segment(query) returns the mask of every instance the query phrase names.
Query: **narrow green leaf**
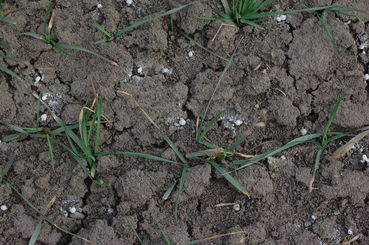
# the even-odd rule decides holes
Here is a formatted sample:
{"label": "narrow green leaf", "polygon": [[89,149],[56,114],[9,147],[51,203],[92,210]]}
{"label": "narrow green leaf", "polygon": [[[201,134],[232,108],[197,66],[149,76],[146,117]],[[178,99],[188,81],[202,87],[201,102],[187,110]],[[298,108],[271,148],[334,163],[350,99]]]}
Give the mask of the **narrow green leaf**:
{"label": "narrow green leaf", "polygon": [[56,199],[56,195],[55,197],[50,200],[52,201],[50,201],[42,212],[43,214],[39,219],[38,224],[37,224],[35,229],[28,244],[29,245],[34,245],[36,242],[40,234],[41,230],[42,223],[44,220],[48,211],[54,203]]}
{"label": "narrow green leaf", "polygon": [[174,215],[178,220],[178,215],[180,199],[183,192],[183,189],[188,168],[188,164],[185,164],[182,170],[181,176],[180,179],[177,193],[176,198],[174,209]]}
{"label": "narrow green leaf", "polygon": [[0,57],[5,59],[19,62],[20,60],[17,58],[8,56],[1,54],[0,53]]}
{"label": "narrow green leaf", "polygon": [[234,57],[236,53],[237,47],[236,48],[233,52],[226,65],[226,66],[221,74],[221,75],[218,80],[211,96],[206,107],[203,112],[201,116],[201,120],[199,126],[199,128],[202,128],[204,124],[204,120],[206,120],[207,113],[218,89],[219,89],[221,82],[223,79],[226,73],[230,67],[233,61]]}
{"label": "narrow green leaf", "polygon": [[322,134],[320,133],[318,134],[312,134],[300,137],[293,140],[289,142],[283,146],[265,153],[256,156],[250,159],[244,160],[237,160],[233,161],[233,164],[240,165],[242,165],[235,170],[239,170],[243,168],[247,167],[251,165],[281,152],[294,146],[304,143],[310,142],[315,139],[320,138]]}
{"label": "narrow green leaf", "polygon": [[102,106],[103,102],[101,98],[98,98],[97,101],[95,113],[97,115],[96,128],[95,138],[94,149],[94,154],[97,154],[99,150],[100,139],[101,125],[102,110]]}
{"label": "narrow green leaf", "polygon": [[50,134],[46,134],[46,136],[48,144],[48,149],[49,153],[50,161],[52,167],[55,168],[55,162],[53,149],[50,136],[48,135]]}
{"label": "narrow green leaf", "polygon": [[162,234],[164,241],[166,245],[172,245],[172,244],[169,237],[167,235],[159,226],[159,228]]}
{"label": "narrow green leaf", "polygon": [[34,231],[32,235],[30,240],[29,241],[28,245],[34,245],[36,244],[36,240],[37,241],[41,231],[42,222],[40,221],[36,226]]}
{"label": "narrow green leaf", "polygon": [[8,161],[4,169],[0,172],[0,176],[3,177],[5,177],[8,173],[14,162],[15,158],[16,157],[11,157]]}
{"label": "narrow green leaf", "polygon": [[217,149],[221,148],[221,147],[208,142],[204,140],[201,140],[197,142],[209,148]]}
{"label": "narrow green leaf", "polygon": [[163,195],[162,199],[165,200],[167,200],[170,196],[173,191],[176,184],[176,182],[170,186],[165,192]]}
{"label": "narrow green leaf", "polygon": [[60,44],[60,43],[57,42],[53,40],[50,40],[50,44],[56,48],[63,54],[71,58],[75,59],[76,57],[76,56],[65,50]]}
{"label": "narrow green leaf", "polygon": [[13,134],[5,136],[0,140],[3,142],[9,142],[14,140],[18,138],[23,134],[20,133],[15,133],[17,134]]}
{"label": "narrow green leaf", "polygon": [[9,44],[1,40],[0,41],[0,47],[5,47],[3,48],[10,49],[11,48]]}
{"label": "narrow green leaf", "polygon": [[105,35],[108,40],[112,39],[113,38],[112,34],[111,34],[107,31],[106,30],[106,29],[95,21],[91,22],[93,23],[93,26],[94,24],[96,28]]}
{"label": "narrow green leaf", "polygon": [[62,43],[58,43],[59,47],[60,47],[64,49],[69,49],[81,51],[92,55],[97,57],[111,64],[112,65],[117,66],[119,65],[115,62],[105,57],[94,52],[79,46],[75,46],[67,44]]}
{"label": "narrow green leaf", "polygon": [[28,32],[24,32],[26,33],[21,33],[17,35],[22,36],[27,36],[32,37],[36,39],[43,40],[42,35],[37,34]]}
{"label": "narrow green leaf", "polygon": [[[231,15],[232,13],[232,12],[227,1],[228,0],[221,0],[222,5],[226,14]],[[231,1],[234,2],[234,1],[235,0]]]}
{"label": "narrow green leaf", "polygon": [[19,126],[14,124],[10,124],[3,121],[0,121],[0,124],[2,124],[10,129],[20,133],[27,134],[29,133],[27,132],[23,129],[23,128]]}
{"label": "narrow green leaf", "polygon": [[48,34],[48,25],[51,13],[54,6],[54,4],[53,0],[49,0],[48,3],[48,4],[44,17],[43,28],[44,34]]}
{"label": "narrow green leaf", "polygon": [[132,152],[116,152],[111,154],[122,155],[129,156],[138,157],[151,160],[166,162],[166,163],[179,164],[178,162],[167,159],[160,157],[149,154],[140,153]]}
{"label": "narrow green leaf", "polygon": [[121,91],[117,91],[119,92],[125,95],[126,95],[130,96],[133,100],[135,104],[141,111],[144,115],[156,129],[160,135],[167,143],[175,153],[180,160],[185,164],[188,164],[187,160],[185,158],[182,153],[178,150],[178,148],[171,140],[161,129],[154,121],[149,115],[140,105],[131,94]]}
{"label": "narrow green leaf", "polygon": [[11,19],[6,17],[0,16],[0,22],[2,22],[10,24],[16,24],[16,22],[15,21]]}
{"label": "narrow green leaf", "polygon": [[148,22],[150,22],[162,17],[173,14],[189,6],[191,4],[187,4],[176,8],[174,8],[161,14],[156,15],[152,17],[147,18],[141,21],[139,21],[125,28],[118,31],[113,34],[114,38],[116,38],[123,34],[124,33],[129,31],[135,28]]}
{"label": "narrow green leaf", "polygon": [[179,29],[177,27],[176,29],[178,33],[179,33],[187,39],[192,42],[197,46],[210,54],[223,60],[227,61],[229,60],[220,55],[208,49],[192,38],[187,34]]}
{"label": "narrow green leaf", "polygon": [[245,132],[240,136],[239,136],[233,144],[229,147],[229,151],[233,152],[236,151],[236,150],[248,137],[251,133],[252,132]]}
{"label": "narrow green leaf", "polygon": [[194,158],[200,161],[205,162],[209,164],[213,167],[214,167],[216,171],[217,171],[222,175],[223,175],[225,179],[239,191],[245,195],[249,197],[249,194],[243,186],[235,179],[228,173],[217,163],[216,162],[201,158]]}
{"label": "narrow green leaf", "polygon": [[23,79],[15,73],[9,69],[3,66],[0,66],[0,71],[2,71],[8,74],[9,75],[13,76],[13,77],[23,81]]}
{"label": "narrow green leaf", "polygon": [[328,136],[329,130],[335,118],[342,101],[344,99],[351,88],[347,90],[347,91],[340,95],[340,96],[337,100],[330,114],[327,122],[323,130],[322,136],[321,145],[323,148],[327,146],[328,142]]}
{"label": "narrow green leaf", "polygon": [[336,55],[339,55],[339,52],[336,40],[333,34],[330,30],[327,24],[323,15],[321,14],[317,14],[316,16],[320,23],[323,29],[327,35],[330,40],[332,47],[333,50]]}
{"label": "narrow green leaf", "polygon": [[[197,139],[198,142],[203,141],[204,138],[208,132],[220,118],[227,110],[227,109],[224,110],[219,112],[214,116],[211,119],[207,124],[208,125],[203,125],[204,121],[203,119],[199,127],[200,131],[198,136]],[[205,115],[206,111],[203,115]]]}
{"label": "narrow green leaf", "polygon": [[136,230],[133,224],[130,219],[126,216],[123,216],[126,221],[128,224],[131,230],[132,230],[140,244],[143,245],[144,245],[144,243],[140,236]]}
{"label": "narrow green leaf", "polygon": [[319,169],[321,160],[321,154],[323,153],[324,149],[323,147],[322,149],[320,149],[317,153],[315,159],[314,170],[314,174],[315,176],[315,172]]}

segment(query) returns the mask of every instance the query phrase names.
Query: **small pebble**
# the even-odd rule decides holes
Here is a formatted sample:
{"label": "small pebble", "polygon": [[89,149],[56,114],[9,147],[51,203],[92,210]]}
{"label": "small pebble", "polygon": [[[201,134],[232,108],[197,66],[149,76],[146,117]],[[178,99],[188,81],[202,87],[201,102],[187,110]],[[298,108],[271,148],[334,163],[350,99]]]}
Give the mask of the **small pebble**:
{"label": "small pebble", "polygon": [[40,118],[42,122],[43,121],[46,121],[47,119],[47,115],[46,114],[42,114]]}
{"label": "small pebble", "polygon": [[189,58],[193,57],[194,53],[191,51],[188,52],[188,57],[191,57]]}
{"label": "small pebble", "polygon": [[180,117],[179,124],[179,125],[183,126],[187,124],[186,123],[185,119],[181,118]]}
{"label": "small pebble", "polygon": [[240,126],[243,122],[240,120],[236,120],[235,123],[236,126]]}
{"label": "small pebble", "polygon": [[47,100],[48,96],[50,95],[46,94],[42,96],[42,100],[44,101]]}
{"label": "small pebble", "polygon": [[76,213],[76,208],[74,206],[69,208],[69,212],[72,214]]}
{"label": "small pebble", "polygon": [[39,83],[40,82],[42,78],[39,76],[37,76],[35,80],[35,84]]}
{"label": "small pebble", "polygon": [[114,213],[114,209],[112,208],[108,208],[107,213],[110,214]]}
{"label": "small pebble", "polygon": [[103,7],[102,4],[97,4],[97,8],[99,8],[99,9]]}
{"label": "small pebble", "polygon": [[301,128],[300,131],[301,135],[303,135],[303,136],[307,134],[308,131],[304,128]]}
{"label": "small pebble", "polygon": [[353,232],[349,227],[348,231],[348,235],[353,235]]}
{"label": "small pebble", "polygon": [[138,67],[137,71],[140,75],[141,73],[142,75],[143,69],[142,67]]}
{"label": "small pebble", "polygon": [[240,211],[240,204],[234,204],[233,207],[234,210],[236,211]]}
{"label": "small pebble", "polygon": [[277,16],[276,19],[278,22],[284,21],[288,18],[287,17],[286,15],[279,15],[281,16]]}
{"label": "small pebble", "polygon": [[167,74],[171,74],[172,73],[171,69],[165,68],[163,68],[162,71],[162,73]]}
{"label": "small pebble", "polygon": [[312,220],[316,220],[318,218],[314,215],[312,215],[311,218]]}
{"label": "small pebble", "polygon": [[1,205],[0,209],[3,211],[5,211],[9,208],[5,205]]}
{"label": "small pebble", "polygon": [[362,160],[359,162],[364,163],[365,163],[369,164],[369,157],[368,159],[367,155],[364,154],[362,157]]}
{"label": "small pebble", "polygon": [[282,155],[281,158],[282,160],[286,160],[287,159],[285,155]]}
{"label": "small pebble", "polygon": [[367,82],[369,79],[369,74],[365,74],[364,77],[364,78]]}
{"label": "small pebble", "polygon": [[359,47],[359,50],[362,50],[366,48],[366,45],[365,44],[361,44]]}
{"label": "small pebble", "polygon": [[126,0],[127,5],[131,5],[133,2],[133,0]]}

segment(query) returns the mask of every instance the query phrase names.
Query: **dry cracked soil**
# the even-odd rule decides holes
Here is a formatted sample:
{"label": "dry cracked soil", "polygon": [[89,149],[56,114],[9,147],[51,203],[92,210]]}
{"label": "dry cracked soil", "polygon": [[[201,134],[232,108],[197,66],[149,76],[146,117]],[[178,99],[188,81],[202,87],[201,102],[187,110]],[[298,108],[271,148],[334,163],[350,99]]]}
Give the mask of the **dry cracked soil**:
{"label": "dry cracked soil", "polygon": [[[43,208],[54,195],[58,199],[49,212],[50,219],[58,226],[100,245],[139,244],[124,217],[128,217],[146,244],[164,244],[160,230],[164,230],[174,245],[215,235],[239,231],[248,232],[209,241],[203,244],[298,245],[340,244],[347,237],[361,236],[353,244],[369,244],[369,166],[361,159],[364,154],[369,155],[367,138],[356,144],[344,158],[337,160],[330,157],[333,151],[349,139],[344,139],[331,145],[322,157],[321,167],[318,172],[314,191],[309,193],[308,188],[317,147],[313,145],[297,146],[266,160],[236,172],[234,176],[251,194],[250,199],[238,192],[208,165],[191,160],[180,203],[179,220],[173,216],[174,194],[167,200],[161,199],[165,190],[179,179],[182,167],[133,157],[115,156],[99,157],[98,170],[107,187],[99,187],[91,182],[66,151],[55,146],[56,168],[50,166],[47,145],[43,139],[25,138],[18,141],[0,143],[0,163],[2,169],[11,156],[16,159],[7,177],[38,208]],[[123,90],[135,95],[141,105],[186,154],[203,148],[194,141],[195,121],[205,106],[225,65],[224,61],[204,51],[168,27],[168,18],[162,18],[137,28],[108,43],[95,45],[94,41],[103,37],[91,23],[93,19],[113,31],[124,27],[152,14],[190,2],[186,0],[133,0],[132,4],[119,0],[56,0],[55,32],[59,40],[91,49],[119,63],[120,67],[114,67],[92,56],[78,52],[78,59],[70,58],[37,40],[16,35],[22,32],[41,32],[47,0],[8,1],[6,6],[17,25],[1,24],[0,37],[11,45],[12,49],[2,51],[30,62],[32,67],[1,59],[0,64],[11,69],[33,85],[27,87],[8,75],[0,72],[0,120],[26,126],[33,126],[36,100],[31,93],[40,94],[58,115],[68,123],[77,123],[80,109],[96,90],[104,99],[103,113],[112,122],[103,126],[101,147],[103,151],[121,151],[144,152],[168,158],[176,158],[155,129],[130,99],[116,92]],[[306,132],[313,133],[321,131],[334,104],[340,94],[350,86],[355,85],[343,102],[333,125],[333,130],[342,131],[369,125],[369,86],[363,75],[368,72],[369,20],[365,15],[362,20],[326,12],[327,23],[336,37],[340,55],[334,55],[328,38],[315,17],[310,14],[289,15],[282,22],[270,17],[261,23],[263,30],[250,27],[221,26],[222,22],[195,19],[201,16],[215,16],[208,0],[201,0],[173,16],[174,23],[185,32],[208,48],[225,57],[229,56],[242,38],[234,63],[226,74],[209,112],[210,116],[225,108],[230,108],[207,136],[211,142],[226,147],[240,134],[256,122],[265,122],[265,127],[257,128],[239,150],[246,154],[259,154],[282,145]],[[39,218],[14,191],[3,184],[0,188],[0,205],[5,205],[8,210],[0,210],[0,245],[27,245]],[[269,10],[283,10],[306,6],[341,5],[369,10],[367,0],[286,0],[274,1]],[[88,243],[44,223],[37,244],[76,245]],[[43,106],[42,113],[48,115],[43,125],[53,128],[57,125]],[[9,129],[0,126],[0,136],[9,135]],[[218,206],[225,203],[232,203],[237,205]]]}

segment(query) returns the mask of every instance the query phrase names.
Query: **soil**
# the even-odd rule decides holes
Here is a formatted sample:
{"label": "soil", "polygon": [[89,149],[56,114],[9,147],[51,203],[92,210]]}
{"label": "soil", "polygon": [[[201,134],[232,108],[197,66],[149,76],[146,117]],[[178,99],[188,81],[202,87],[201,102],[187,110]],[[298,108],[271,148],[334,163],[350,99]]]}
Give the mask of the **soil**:
{"label": "soil", "polygon": [[[146,244],[164,244],[160,230],[165,231],[175,244],[231,232],[244,231],[248,233],[211,240],[204,244],[249,244],[253,245],[306,244],[339,244],[347,237],[362,235],[354,244],[369,244],[369,166],[361,161],[363,154],[369,155],[368,139],[360,140],[344,159],[336,160],[330,157],[331,153],[349,139],[333,143],[323,156],[313,193],[308,193],[308,187],[317,147],[313,145],[301,145],[233,174],[251,194],[250,199],[238,192],[208,165],[195,161],[191,162],[180,204],[179,220],[173,216],[174,194],[167,200],[162,199],[163,193],[180,178],[181,166],[130,157],[106,156],[99,159],[98,171],[106,185],[105,189],[92,183],[63,149],[55,146],[56,166],[53,170],[49,162],[46,141],[27,138],[23,140],[0,144],[1,169],[12,155],[17,159],[7,178],[36,206],[43,209],[54,195],[58,199],[49,212],[50,219],[59,226],[101,245],[139,244],[124,217],[128,217]],[[7,8],[14,10],[9,17],[17,21],[17,25],[1,25],[0,36],[12,46],[5,54],[29,61],[34,67],[1,60],[0,64],[7,66],[33,85],[26,87],[15,79],[0,72],[0,120],[26,126],[33,126],[36,101],[31,93],[47,95],[47,102],[58,115],[68,123],[77,123],[80,109],[96,90],[104,99],[104,114],[111,122],[103,127],[102,151],[129,151],[149,153],[173,159],[174,155],[149,122],[130,99],[116,92],[123,90],[135,95],[141,105],[179,147],[185,154],[205,148],[195,143],[194,132],[196,121],[207,101],[225,65],[224,61],[202,50],[168,28],[168,18],[163,18],[135,29],[113,41],[102,45],[94,45],[102,36],[90,22],[96,20],[112,31],[125,27],[149,15],[190,2],[186,0],[133,0],[132,6],[121,0],[83,0],[77,1],[57,0],[56,5],[55,31],[59,40],[93,50],[119,63],[120,67],[114,67],[94,57],[78,52],[78,59],[72,59],[37,40],[15,35],[22,32],[41,32],[47,0],[19,1],[8,0]],[[212,39],[222,23],[218,21],[202,21],[194,17],[214,15],[208,1],[202,0],[175,15],[174,22],[188,34],[210,49],[225,57],[229,56],[243,37],[234,63],[226,74],[209,112],[210,117],[226,107],[230,108],[208,136],[212,143],[227,147],[239,135],[257,122],[264,122],[266,127],[256,129],[239,151],[248,154],[259,154],[284,144],[301,135],[302,130],[313,133],[321,131],[338,96],[349,87],[355,85],[343,102],[333,126],[333,130],[342,131],[369,125],[369,87],[363,77],[368,71],[369,18],[362,15],[364,22],[331,13],[325,14],[329,26],[336,37],[340,53],[337,57],[332,50],[328,38],[314,16],[307,14],[287,15],[287,20],[279,22],[272,17],[261,23],[263,30],[247,27],[223,26],[213,41]],[[0,212],[0,244],[27,244],[38,221],[37,215],[11,190],[4,185],[0,187],[0,205],[6,205],[8,209]],[[284,10],[305,6],[342,5],[360,9],[368,9],[367,1],[304,0],[284,1],[273,2],[272,10]],[[45,223],[37,244],[75,245],[86,244],[82,240],[62,232]],[[44,124],[51,128],[56,126],[46,108],[41,109],[48,117]],[[0,138],[11,132],[4,127],[0,127]],[[223,203],[233,203],[237,205],[217,207]],[[366,43],[364,49],[357,48]]]}

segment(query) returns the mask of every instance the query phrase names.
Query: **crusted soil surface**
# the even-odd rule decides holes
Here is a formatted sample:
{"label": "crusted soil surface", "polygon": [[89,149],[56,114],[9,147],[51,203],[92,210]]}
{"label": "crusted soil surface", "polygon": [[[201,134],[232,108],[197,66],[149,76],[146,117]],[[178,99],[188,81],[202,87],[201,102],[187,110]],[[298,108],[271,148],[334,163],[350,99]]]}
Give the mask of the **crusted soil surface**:
{"label": "crusted soil surface", "polygon": [[[163,193],[180,178],[181,166],[130,157],[106,156],[99,158],[98,171],[107,187],[99,187],[92,183],[63,148],[55,147],[56,168],[50,166],[46,142],[41,139],[27,138],[9,143],[0,142],[0,164],[2,169],[9,158],[14,156],[16,160],[7,177],[37,207],[42,209],[54,195],[58,199],[49,212],[50,219],[60,227],[100,245],[139,244],[124,217],[128,217],[146,244],[164,244],[160,228],[177,244],[225,233],[243,231],[248,233],[211,240],[203,244],[249,244],[253,245],[318,244],[332,245],[341,243],[346,238],[362,234],[354,244],[369,244],[369,164],[361,161],[364,154],[369,155],[368,140],[361,140],[344,158],[336,160],[331,157],[332,152],[349,139],[336,142],[324,153],[313,193],[309,193],[308,188],[317,148],[313,145],[300,145],[233,174],[251,194],[250,199],[238,192],[208,165],[191,160],[177,219],[173,216],[175,194],[167,200],[162,199]],[[127,151],[148,153],[172,159],[174,155],[154,128],[129,98],[116,92],[121,89],[134,95],[142,106],[165,131],[185,154],[205,148],[195,143],[195,131],[196,119],[204,108],[225,65],[224,61],[200,49],[168,26],[169,18],[160,19],[137,28],[106,44],[93,44],[103,36],[91,23],[95,20],[113,32],[152,14],[187,3],[187,0],[133,0],[132,4],[119,0],[103,0],[56,1],[55,33],[60,41],[93,50],[119,63],[120,67],[114,67],[92,56],[77,52],[78,59],[70,58],[38,40],[16,35],[22,32],[42,32],[43,15],[47,4],[47,0],[19,1],[9,0],[7,6],[13,12],[8,16],[17,21],[17,25],[1,24],[0,38],[9,43],[12,49],[3,52],[30,62],[34,67],[1,60],[0,64],[11,69],[25,79],[31,86],[26,87],[18,80],[0,72],[0,121],[33,127],[36,102],[32,92],[47,97],[47,102],[62,119],[69,123],[77,123],[80,109],[96,90],[104,99],[104,115],[112,122],[103,126],[101,151]],[[363,74],[368,73],[369,22],[365,15],[362,22],[345,16],[326,13],[327,22],[337,40],[340,55],[336,56],[331,48],[329,40],[315,17],[309,14],[287,15],[287,20],[279,22],[272,17],[261,23],[264,28],[224,26],[217,32],[222,23],[199,20],[195,17],[214,15],[208,0],[203,0],[174,15],[174,23],[193,38],[220,55],[228,58],[241,39],[234,63],[226,74],[209,112],[210,116],[225,108],[230,108],[207,137],[212,143],[225,147],[229,146],[237,136],[258,122],[264,122],[266,127],[256,129],[239,151],[246,154],[259,154],[282,145],[300,136],[301,132],[314,133],[321,131],[336,100],[343,91],[354,85],[339,110],[332,129],[339,131],[354,129],[369,125],[369,90]],[[2,184],[0,188],[0,205],[6,205],[7,210],[0,210],[0,244],[27,244],[38,221],[38,217],[14,191]],[[273,2],[270,10],[286,10],[304,6],[344,5],[359,9],[368,9],[367,1],[301,0],[280,1]],[[76,237],[63,233],[45,222],[37,244],[74,245],[87,244]],[[48,110],[42,108],[48,119],[42,123],[51,128],[56,126]],[[8,129],[0,126],[0,137],[10,134]],[[233,203],[236,205],[218,206],[223,203]]]}

